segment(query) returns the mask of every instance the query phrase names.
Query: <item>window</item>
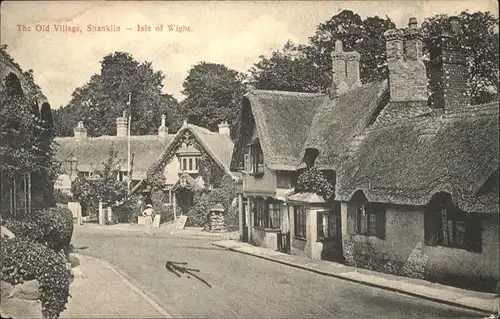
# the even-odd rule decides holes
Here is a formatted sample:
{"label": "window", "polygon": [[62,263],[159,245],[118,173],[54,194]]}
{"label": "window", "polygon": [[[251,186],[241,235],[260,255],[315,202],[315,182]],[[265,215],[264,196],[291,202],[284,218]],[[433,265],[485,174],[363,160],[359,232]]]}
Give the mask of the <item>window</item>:
{"label": "window", "polygon": [[181,171],[185,171],[194,173],[198,172],[199,162],[199,158],[197,157],[185,157],[183,156],[181,160]]}
{"label": "window", "polygon": [[267,221],[268,220],[266,207],[265,205],[265,201],[262,199],[256,199],[253,204],[254,218],[254,226],[262,227],[266,227]]}
{"label": "window", "polygon": [[281,225],[280,209],[281,205],[279,202],[272,202],[268,204],[268,228],[279,229]]}
{"label": "window", "polygon": [[385,206],[381,204],[369,203],[364,204],[358,203],[356,209],[356,234],[368,236],[375,236],[381,239],[385,239]]}
{"label": "window", "polygon": [[332,211],[326,212],[318,212],[317,219],[317,239],[320,240],[326,240],[324,239],[339,237],[341,234],[341,219],[339,210],[336,212]]}
{"label": "window", "polygon": [[463,249],[475,252],[482,252],[481,224],[481,220],[473,216],[468,216],[462,211],[457,208],[448,201],[444,200],[435,205],[430,205],[424,216],[426,243],[428,245],[437,245]]}
{"label": "window", "polygon": [[306,208],[303,206],[294,206],[294,236],[300,238],[306,238],[306,221],[307,217],[306,212]]}
{"label": "window", "polygon": [[251,145],[250,149],[251,159],[251,165],[252,173],[255,174],[260,174],[264,173],[263,156],[262,150],[260,144],[261,143],[256,143],[252,145]]}
{"label": "window", "polygon": [[279,201],[256,199],[254,202],[254,208],[253,206],[254,214],[254,226],[275,229],[279,229],[281,225],[281,217],[280,210],[281,204]]}

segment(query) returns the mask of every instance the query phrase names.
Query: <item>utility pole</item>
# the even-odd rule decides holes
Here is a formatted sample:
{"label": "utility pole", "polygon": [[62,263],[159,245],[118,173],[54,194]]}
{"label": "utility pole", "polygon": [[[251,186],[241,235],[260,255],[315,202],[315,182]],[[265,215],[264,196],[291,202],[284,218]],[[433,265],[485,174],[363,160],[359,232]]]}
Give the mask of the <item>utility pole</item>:
{"label": "utility pole", "polygon": [[127,106],[128,104],[128,122],[127,120],[128,126],[127,132],[128,136],[128,158],[127,162],[128,166],[127,175],[127,192],[129,195],[130,191],[131,179],[130,173],[131,171],[130,162],[131,153],[130,142],[130,137],[131,131],[130,133],[131,127],[131,92],[129,92]]}

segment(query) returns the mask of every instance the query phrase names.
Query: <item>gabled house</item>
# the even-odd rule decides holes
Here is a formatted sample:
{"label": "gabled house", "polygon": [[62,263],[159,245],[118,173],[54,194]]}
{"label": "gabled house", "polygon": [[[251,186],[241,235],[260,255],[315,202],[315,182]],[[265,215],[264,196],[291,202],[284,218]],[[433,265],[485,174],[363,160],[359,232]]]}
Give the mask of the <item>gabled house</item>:
{"label": "gabled house", "polygon": [[[37,209],[44,208],[48,205],[52,196],[52,188],[41,185],[49,178],[47,172],[39,171],[25,170],[12,175],[12,169],[7,169],[10,171],[4,171],[0,170],[0,212],[4,215],[28,215],[33,211]],[[50,139],[50,127],[52,124],[52,118],[51,107],[46,98],[39,88],[31,81],[27,77],[21,68],[7,53],[3,47],[0,51],[0,92],[1,108],[8,97],[18,99],[26,109],[19,113],[30,114],[50,125],[47,131],[37,133],[36,129],[33,130],[33,134],[38,134],[41,144],[46,144]],[[18,154],[22,154],[26,157],[26,161],[20,165],[30,166],[30,162],[35,160],[28,157],[33,150],[20,149],[14,151]],[[5,167],[14,167],[20,163],[11,163],[10,154],[2,154],[2,160]],[[3,138],[8,135],[3,135]],[[2,141],[2,143],[9,141]]]}
{"label": "gabled house", "polygon": [[[211,185],[204,180],[200,170],[201,161],[208,162],[215,166],[221,171],[231,177],[235,182],[238,178],[238,174],[231,172],[229,168],[234,145],[230,137],[230,125],[225,122],[219,124],[219,132],[213,132],[207,129],[185,122],[175,135],[171,137],[169,143],[161,149],[161,153],[154,157],[154,161],[149,165],[147,173],[133,189],[131,193],[140,192],[147,198],[150,196],[151,188],[148,184],[148,178],[150,174],[161,174],[165,177],[164,192],[165,204],[174,207],[174,216],[187,213],[193,204],[193,192],[189,190],[211,189]],[[176,211],[178,206],[182,211]]]}
{"label": "gabled house", "polygon": [[[258,91],[249,92],[244,99],[240,143],[235,149],[232,168],[243,170],[243,187],[241,197],[246,199],[246,206],[241,207],[241,238],[257,245],[282,250],[282,236],[289,237],[289,252],[307,256],[313,259],[331,259],[359,266],[420,278],[457,278],[486,283],[498,283],[498,184],[499,150],[498,103],[471,106],[468,84],[467,50],[457,44],[451,31],[438,37],[427,69],[423,59],[421,33],[413,17],[406,31],[390,30],[385,33],[389,74],[388,80],[360,85],[359,79],[359,55],[354,52],[344,52],[341,43],[337,41],[332,56],[334,77],[329,95]],[[335,188],[335,195],[327,199],[314,191],[298,189],[296,181],[312,168],[321,171]],[[280,224],[276,227],[274,200],[279,200]],[[281,175],[287,176],[289,183],[281,190],[277,181]],[[260,142],[262,153],[256,146]],[[431,84],[430,95],[427,82]]]}

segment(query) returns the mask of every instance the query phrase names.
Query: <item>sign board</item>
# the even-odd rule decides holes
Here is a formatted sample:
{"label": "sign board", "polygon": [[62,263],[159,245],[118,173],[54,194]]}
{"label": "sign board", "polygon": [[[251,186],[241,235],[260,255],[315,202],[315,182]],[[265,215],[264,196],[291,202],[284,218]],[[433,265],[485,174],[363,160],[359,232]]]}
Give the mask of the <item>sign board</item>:
{"label": "sign board", "polygon": [[179,216],[179,217],[177,221],[176,229],[184,229],[185,227],[186,222],[187,220],[187,216],[183,215]]}

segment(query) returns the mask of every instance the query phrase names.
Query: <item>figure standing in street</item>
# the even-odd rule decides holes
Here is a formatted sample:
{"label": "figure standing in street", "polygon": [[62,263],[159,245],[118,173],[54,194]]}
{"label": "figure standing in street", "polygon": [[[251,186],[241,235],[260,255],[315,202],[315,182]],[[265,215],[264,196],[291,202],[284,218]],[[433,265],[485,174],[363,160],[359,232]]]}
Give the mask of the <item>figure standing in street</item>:
{"label": "figure standing in street", "polygon": [[142,212],[142,216],[146,217],[145,218],[145,225],[146,229],[145,233],[148,234],[152,234],[153,219],[154,215],[153,209],[151,204],[147,204],[146,207],[146,209]]}

